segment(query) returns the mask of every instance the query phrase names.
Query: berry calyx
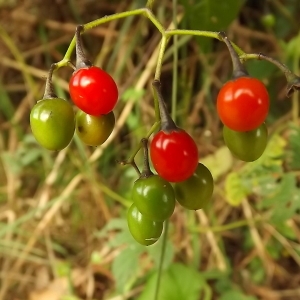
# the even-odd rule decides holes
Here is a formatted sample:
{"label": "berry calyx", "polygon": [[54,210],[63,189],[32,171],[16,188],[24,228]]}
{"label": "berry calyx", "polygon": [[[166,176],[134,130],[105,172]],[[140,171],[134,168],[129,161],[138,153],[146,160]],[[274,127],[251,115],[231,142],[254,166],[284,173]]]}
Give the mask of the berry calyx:
{"label": "berry calyx", "polygon": [[33,135],[40,145],[49,150],[55,150],[55,151],[64,149],[71,141],[73,137],[75,129],[75,121],[73,107],[69,102],[61,98],[59,98],[55,95],[52,80],[52,76],[55,68],[55,64],[53,64],[50,69],[48,74],[43,98],[36,103],[32,109],[30,115],[30,124]]}
{"label": "berry calyx", "polygon": [[245,68],[240,61],[238,56],[231,43],[223,32],[219,33],[228,48],[232,59],[233,67],[233,75],[231,80],[224,84],[224,85],[219,92],[217,99],[217,108],[218,114],[223,124],[232,130],[237,131],[250,131],[255,129],[261,125],[265,120],[269,111],[269,94],[264,84],[258,79],[250,77]]}
{"label": "berry calyx", "polygon": [[100,68],[92,65],[92,64],[86,57],[82,49],[81,34],[83,28],[82,24],[76,28],[76,69],[72,75],[69,84],[69,90],[71,98],[76,106],[89,115],[98,116],[107,114],[113,110],[118,100],[118,88],[113,78],[106,72]]}
{"label": "berry calyx", "polygon": [[150,144],[150,154],[151,160],[156,171],[161,177],[170,182],[178,182],[183,181],[192,176],[197,167],[199,158],[197,146],[194,140],[187,132],[182,129],[178,128],[167,111],[167,109],[161,93],[161,87],[160,82],[156,80],[153,82],[153,86],[156,92],[158,97],[161,120],[161,129],[154,136]]}

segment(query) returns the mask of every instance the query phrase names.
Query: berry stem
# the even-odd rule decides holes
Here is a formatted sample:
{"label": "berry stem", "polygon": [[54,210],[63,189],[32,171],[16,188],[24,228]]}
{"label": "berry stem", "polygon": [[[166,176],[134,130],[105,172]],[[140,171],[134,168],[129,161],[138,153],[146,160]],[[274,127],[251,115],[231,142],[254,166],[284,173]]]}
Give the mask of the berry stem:
{"label": "berry stem", "polygon": [[[159,129],[160,125],[160,120],[159,122],[155,122],[145,137],[147,139],[156,131]],[[137,147],[129,158],[128,158],[127,162],[130,163],[133,161],[136,155],[139,151],[141,148],[141,143],[139,143]]]}
{"label": "berry stem", "polygon": [[166,105],[161,92],[161,84],[159,80],[154,80],[152,83],[152,85],[154,89],[154,91],[157,96],[157,101],[158,99],[160,118],[161,122],[160,126],[162,131],[169,132],[174,130],[178,130],[178,128],[168,112],[167,109]]}
{"label": "berry stem", "polygon": [[226,45],[228,49],[232,60],[233,68],[233,72],[232,76],[234,80],[235,79],[241,77],[249,76],[244,66],[241,62],[239,56],[232,45],[225,33],[226,32],[219,32],[219,35],[222,39]]}
{"label": "berry stem", "polygon": [[157,62],[154,79],[157,80],[159,80],[161,75],[161,70],[163,62],[163,60],[164,56],[168,41],[169,41],[169,37],[163,35],[160,44],[160,48],[158,56]]}
{"label": "berry stem", "polygon": [[[174,48],[173,53],[173,71],[172,78],[173,76],[172,85],[172,105],[171,116],[174,121],[176,121],[177,103],[177,96],[178,76],[178,36],[174,34],[173,39]],[[172,9],[173,13],[173,23],[176,29],[177,27],[177,0],[173,0],[173,5]]]}
{"label": "berry stem", "polygon": [[158,300],[160,286],[161,280],[162,271],[165,254],[166,250],[167,238],[168,236],[169,220],[166,220],[165,222],[163,235],[162,240],[162,246],[160,259],[159,263],[157,279],[156,283],[155,294],[154,300]]}
{"label": "berry stem", "polygon": [[84,68],[93,66],[92,65],[92,64],[87,58],[83,50],[82,40],[81,35],[82,32],[84,32],[84,26],[82,25],[78,25],[76,28],[75,34],[76,40],[76,69]]}
{"label": "berry stem", "polygon": [[129,162],[129,160],[119,161],[117,160],[116,162],[121,165],[123,166],[127,165],[131,165],[134,168],[138,175],[139,177],[141,174],[141,173],[134,159],[130,160]]}
{"label": "berry stem", "polygon": [[144,138],[141,140],[142,148],[143,146],[144,160],[144,164],[140,178],[147,178],[151,176],[153,176],[153,174],[150,168],[149,160],[148,147],[148,139]]}
{"label": "berry stem", "polygon": [[284,74],[286,78],[288,84],[287,87],[287,94],[286,92],[287,97],[290,97],[296,90],[300,90],[300,77],[298,76],[294,73],[284,64],[275,59],[265,55],[261,53],[256,54],[256,53],[253,54],[244,54],[240,56],[241,61],[242,60],[248,60],[252,59],[263,60],[267,61],[271,63],[280,69]]}
{"label": "berry stem", "polygon": [[46,80],[45,89],[44,96],[43,94],[43,99],[57,98],[57,96],[54,91],[54,88],[52,80],[54,70],[56,69],[56,63],[52,64],[49,70],[48,75]]}

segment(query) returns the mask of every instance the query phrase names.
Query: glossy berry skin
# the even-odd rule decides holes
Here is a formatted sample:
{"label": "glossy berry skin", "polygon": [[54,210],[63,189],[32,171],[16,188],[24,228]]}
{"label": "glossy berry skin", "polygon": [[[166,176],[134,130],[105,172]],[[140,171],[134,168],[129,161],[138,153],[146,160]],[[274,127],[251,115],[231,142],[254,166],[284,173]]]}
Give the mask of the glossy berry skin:
{"label": "glossy berry skin", "polygon": [[256,160],[262,155],[267,145],[268,137],[268,133],[266,125],[264,123],[256,129],[250,131],[244,132],[237,132],[230,129],[225,126],[223,128],[223,134],[224,140],[226,144],[229,149],[233,154],[235,156],[239,159],[244,161],[249,162]]}
{"label": "glossy berry skin", "polygon": [[40,145],[49,150],[61,150],[69,144],[73,137],[75,129],[75,118],[73,108],[71,104],[67,101],[63,99],[59,98],[52,98],[48,99],[44,99],[37,102],[32,109],[30,115],[30,124],[32,132],[34,136]]}
{"label": "glossy berry skin", "polygon": [[128,211],[127,216],[127,221],[129,229],[134,239],[141,244],[146,246],[154,244],[158,240],[162,233],[163,227],[163,222],[155,221],[148,218],[141,214],[137,208],[133,203]]}
{"label": "glossy berry skin", "polygon": [[117,102],[118,98],[118,89],[116,84],[112,77],[107,73],[103,70],[94,66],[90,66],[92,67],[81,68],[75,71],[72,76],[69,82],[69,90],[71,98],[77,107],[89,115],[98,116],[107,114],[113,110]]}
{"label": "glossy berry skin", "polygon": [[167,132],[161,130],[154,136],[150,144],[150,157],[154,167],[159,176],[170,182],[178,182],[183,181],[190,177],[193,174],[197,167],[199,158],[197,146],[191,136],[183,130],[178,129]]}
{"label": "glossy berry skin", "polygon": [[97,116],[99,117],[89,115],[84,112],[80,110],[76,114],[76,133],[83,143],[87,145],[94,146],[99,146],[105,142],[112,132],[115,124],[115,117],[113,111],[105,115]]}
{"label": "glossy berry skin", "polygon": [[248,77],[241,77],[228,81],[221,89],[217,98],[217,110],[222,123],[229,128],[236,131],[241,131],[241,132],[253,130],[260,126],[266,119],[269,109],[269,97],[268,92],[264,84],[259,79]]}
{"label": "glossy berry skin", "polygon": [[176,198],[180,205],[190,210],[196,210],[204,208],[210,200],[212,196],[214,187],[214,183],[213,178],[209,170],[203,164],[199,163],[195,172],[192,176],[183,182],[175,183],[174,187]]}
{"label": "glossy berry skin", "polygon": [[157,175],[151,175],[150,177],[138,179],[134,184],[132,191],[132,199],[140,212],[146,217],[153,220],[158,221],[163,221],[169,218],[173,214],[175,207],[175,195],[174,190],[170,183],[164,179]]}

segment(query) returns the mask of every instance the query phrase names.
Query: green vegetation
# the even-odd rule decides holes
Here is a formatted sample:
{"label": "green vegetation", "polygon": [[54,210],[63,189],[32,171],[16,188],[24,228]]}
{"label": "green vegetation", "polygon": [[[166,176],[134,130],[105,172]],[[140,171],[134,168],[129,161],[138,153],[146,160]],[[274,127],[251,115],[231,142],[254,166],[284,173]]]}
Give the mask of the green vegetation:
{"label": "green vegetation", "polygon": [[[25,1],[22,5],[15,1],[0,1],[1,24],[0,29],[0,224],[0,299],[59,300],[97,299],[114,300],[128,299],[219,300],[298,299],[300,295],[299,287],[300,255],[300,190],[299,186],[300,160],[299,93],[286,97],[287,81],[283,73],[267,60],[257,60],[259,52],[277,59],[288,66],[294,73],[300,74],[299,19],[300,4],[297,0],[249,1],[180,0],[177,4],[177,15],[172,15],[175,1],[147,1],[153,5],[153,13],[165,28],[174,28],[175,19],[178,29],[225,31],[240,55],[244,50],[249,56],[244,56],[249,74],[261,80],[266,86],[270,96],[270,110],[265,123],[268,129],[268,143],[262,156],[254,162],[242,162],[231,154],[223,141],[223,127],[216,111],[216,101],[219,90],[232,75],[232,63],[226,45],[217,39],[179,35],[173,43],[173,37],[166,46],[161,69],[156,69],[161,32],[140,14],[111,21],[85,33],[83,39],[86,53],[92,61],[113,76],[118,86],[119,100],[114,110],[115,129],[103,145],[94,147],[84,145],[76,134],[68,147],[58,152],[46,150],[37,143],[30,128],[30,112],[37,101],[43,96],[47,71],[53,63],[63,60],[73,37],[77,24],[85,24],[103,16],[145,7],[146,1],[136,0],[129,3],[122,1],[66,1]],[[189,211],[177,205],[158,242],[148,247],[138,244],[131,235],[126,221],[127,211],[132,203],[132,188],[138,177],[133,167],[117,163],[132,157],[141,141],[156,121],[151,82],[161,74],[164,98],[178,126],[185,129],[194,139],[198,147],[201,162],[211,171],[214,179],[214,193],[212,199],[203,210]],[[71,68],[60,68],[54,75],[54,87],[57,97],[70,100],[68,83],[72,72]],[[139,167],[143,165],[143,157],[139,152],[135,160]],[[178,83],[172,90],[173,75]],[[175,47],[179,51],[173,58]],[[165,251],[161,261],[162,247]],[[160,288],[157,296],[157,281]]]}

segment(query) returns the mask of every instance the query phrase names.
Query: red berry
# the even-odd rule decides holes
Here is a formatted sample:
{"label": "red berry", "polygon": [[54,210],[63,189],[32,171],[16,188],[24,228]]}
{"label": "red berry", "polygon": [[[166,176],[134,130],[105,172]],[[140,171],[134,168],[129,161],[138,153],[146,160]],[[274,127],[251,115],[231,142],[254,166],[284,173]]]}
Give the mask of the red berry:
{"label": "red berry", "polygon": [[166,180],[170,182],[179,182],[187,179],[192,176],[197,167],[199,158],[197,146],[192,137],[183,130],[178,129],[167,132],[161,130],[155,135],[150,145],[150,155],[153,166],[159,175]]}
{"label": "red berry", "polygon": [[70,95],[72,99],[76,106],[86,113],[93,116],[98,116],[107,114],[113,110],[117,102],[118,98],[118,89],[116,84],[111,76],[100,68],[94,66],[90,66],[92,67],[81,68],[75,71],[72,76],[69,83],[69,89]]}
{"label": "red berry", "polygon": [[239,131],[249,131],[258,128],[266,119],[269,109],[269,97],[268,92],[264,84],[259,79],[248,77],[241,77],[228,81],[221,89],[217,98],[217,110],[220,118],[224,125],[225,125],[232,130]]}

